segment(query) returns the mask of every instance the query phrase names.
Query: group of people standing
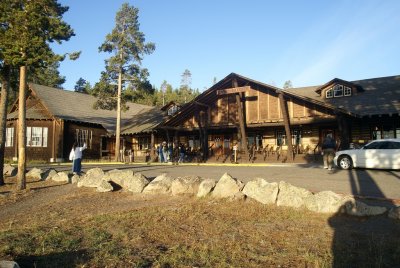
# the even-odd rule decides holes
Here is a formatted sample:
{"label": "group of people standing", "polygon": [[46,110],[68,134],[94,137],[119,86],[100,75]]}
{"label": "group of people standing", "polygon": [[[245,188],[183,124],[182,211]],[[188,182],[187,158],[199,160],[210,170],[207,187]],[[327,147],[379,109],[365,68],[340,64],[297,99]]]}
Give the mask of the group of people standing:
{"label": "group of people standing", "polygon": [[157,151],[158,157],[160,163],[174,162],[175,159],[179,159],[176,161],[179,163],[183,163],[186,154],[186,150],[185,146],[181,143],[177,146],[174,147],[171,143],[167,144],[166,140],[157,147]]}

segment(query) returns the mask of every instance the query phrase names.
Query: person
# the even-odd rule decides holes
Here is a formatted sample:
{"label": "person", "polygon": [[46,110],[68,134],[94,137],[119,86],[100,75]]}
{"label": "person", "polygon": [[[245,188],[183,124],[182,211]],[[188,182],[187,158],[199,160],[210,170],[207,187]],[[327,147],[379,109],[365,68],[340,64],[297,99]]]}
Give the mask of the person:
{"label": "person", "polygon": [[178,163],[183,163],[185,155],[185,148],[183,144],[181,143],[179,146],[179,158]]}
{"label": "person", "polygon": [[332,170],[333,166],[333,160],[335,155],[336,143],[336,142],[333,137],[332,134],[327,134],[327,135],[321,146],[323,156],[324,166],[325,169]]}
{"label": "person", "polygon": [[162,150],[163,158],[163,162],[166,163],[168,162],[168,147],[166,142],[164,141],[162,144]]}
{"label": "person", "polygon": [[82,147],[78,147],[78,146],[77,142],[74,142],[70,154],[69,159],[73,161],[72,170],[73,174],[75,174],[80,175],[81,171],[81,165],[82,155],[82,151],[86,149],[87,147],[85,142]]}
{"label": "person", "polygon": [[237,163],[237,155],[238,147],[237,142],[234,142],[233,149],[232,147],[233,153],[234,163]]}

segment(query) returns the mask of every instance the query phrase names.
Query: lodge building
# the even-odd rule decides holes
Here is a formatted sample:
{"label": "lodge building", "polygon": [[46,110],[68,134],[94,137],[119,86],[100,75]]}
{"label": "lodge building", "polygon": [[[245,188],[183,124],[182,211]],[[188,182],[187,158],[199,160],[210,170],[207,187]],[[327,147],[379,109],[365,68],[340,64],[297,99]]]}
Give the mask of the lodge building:
{"label": "lodge building", "polygon": [[[165,140],[171,144],[184,143],[196,157],[196,161],[220,161],[220,157],[228,156],[234,144],[238,145],[245,159],[251,153],[265,157],[258,157],[258,161],[268,161],[265,156],[297,155],[297,157],[318,154],[321,142],[328,133],[332,133],[342,150],[356,144],[364,144],[373,139],[388,138],[400,138],[400,76],[393,76],[353,81],[347,81],[335,78],[324,85],[298,88],[282,89],[232,73],[182,107],[172,102],[161,109],[132,103],[126,113],[122,113],[122,142],[124,150],[132,153],[137,159],[149,153],[156,157],[156,147]],[[65,160],[73,141],[87,142],[90,146],[84,158],[111,157],[114,153],[115,111],[93,110],[93,104],[96,100],[93,96],[36,85],[30,84],[27,100],[27,159],[39,159],[57,161]],[[18,106],[16,102],[8,114],[7,128],[6,157],[17,157],[16,140],[18,113]]]}

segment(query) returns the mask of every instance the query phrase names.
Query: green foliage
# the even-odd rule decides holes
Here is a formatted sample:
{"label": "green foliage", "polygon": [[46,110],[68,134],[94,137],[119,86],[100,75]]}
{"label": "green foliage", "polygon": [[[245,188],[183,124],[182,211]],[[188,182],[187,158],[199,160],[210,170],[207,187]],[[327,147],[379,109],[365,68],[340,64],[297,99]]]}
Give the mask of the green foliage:
{"label": "green foliage", "polygon": [[86,94],[90,94],[92,91],[90,83],[81,77],[80,77],[76,83],[74,87],[75,92],[85,93]]}
{"label": "green foliage", "polygon": [[294,88],[293,87],[291,80],[288,80],[284,83],[283,88],[284,89]]}
{"label": "green foliage", "polygon": [[57,60],[49,65],[35,68],[31,67],[29,72],[28,73],[28,81],[38,84],[57,88],[62,88],[62,84],[66,83],[65,82],[65,76],[61,76],[58,70],[60,64]]}
{"label": "green foliage", "polygon": [[[117,79],[121,77],[123,85],[128,84],[124,89],[127,93],[123,93],[121,97],[126,97],[123,101],[129,100],[134,101],[144,100],[141,96],[151,95],[154,91],[147,79],[149,74],[147,68],[141,68],[141,63],[144,55],[152,53],[155,49],[154,43],[146,43],[144,33],[139,30],[140,24],[138,14],[140,10],[126,3],[124,3],[116,15],[116,24],[112,32],[107,35],[105,41],[99,48],[99,52],[106,52],[114,54],[105,61],[106,67],[106,71],[102,73],[102,78],[95,86],[95,93],[100,99],[95,106],[102,109],[114,109],[116,102],[115,95],[116,92],[112,83],[116,83]],[[133,93],[133,91],[138,91],[138,93]]]}
{"label": "green foliage", "polygon": [[0,26],[2,33],[0,36],[0,48],[2,59],[9,64],[13,66],[20,66],[25,65],[37,67],[44,67],[53,62],[63,59],[63,56],[53,53],[48,43],[66,41],[75,34],[71,27],[62,20],[62,16],[69,8],[62,6],[55,0],[37,0],[33,1],[27,0],[9,0],[0,2]]}

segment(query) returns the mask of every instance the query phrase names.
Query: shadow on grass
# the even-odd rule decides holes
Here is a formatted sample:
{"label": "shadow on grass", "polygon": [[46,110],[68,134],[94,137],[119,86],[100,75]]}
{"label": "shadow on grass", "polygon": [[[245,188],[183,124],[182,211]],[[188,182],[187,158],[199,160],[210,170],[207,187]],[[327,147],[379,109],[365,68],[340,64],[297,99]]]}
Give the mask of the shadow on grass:
{"label": "shadow on grass", "polygon": [[332,250],[333,258],[332,267],[399,267],[400,253],[400,245],[398,242],[400,238],[400,224],[394,220],[388,218],[385,214],[380,216],[364,217],[347,216],[339,213],[331,217],[328,222],[334,230],[334,234],[332,242]]}
{"label": "shadow on grass", "polygon": [[21,268],[40,267],[47,267],[51,268],[56,267],[85,267],[85,263],[87,263],[91,258],[90,254],[85,250],[79,250],[75,251],[55,253],[44,255],[19,256],[15,260]]}

